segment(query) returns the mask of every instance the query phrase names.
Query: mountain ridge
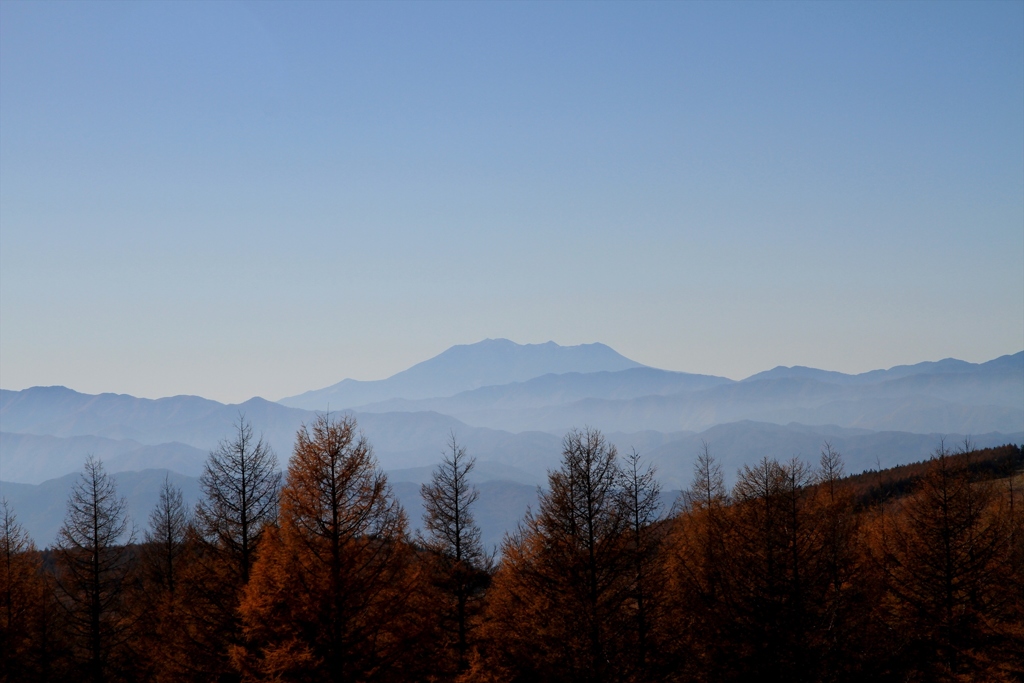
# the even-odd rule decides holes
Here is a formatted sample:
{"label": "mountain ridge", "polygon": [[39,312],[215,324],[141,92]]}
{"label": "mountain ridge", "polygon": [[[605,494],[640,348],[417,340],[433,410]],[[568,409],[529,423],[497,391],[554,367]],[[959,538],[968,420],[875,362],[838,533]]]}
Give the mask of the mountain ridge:
{"label": "mountain ridge", "polygon": [[960,431],[1016,431],[1024,429],[1024,355],[1016,354],[982,364],[965,364],[956,372],[933,372],[934,365],[924,365],[911,374],[873,374],[875,382],[828,382],[830,374],[777,374],[739,381],[646,368],[607,373],[547,375],[525,382],[478,389],[448,397],[412,401],[397,399],[356,407],[362,413],[429,410],[454,416],[470,425],[512,431],[535,429],[558,432],[588,421],[611,430],[635,431],[645,429],[664,431],[703,429],[715,423],[749,419],[780,423],[831,423],[870,429],[897,429],[915,432]]}
{"label": "mountain ridge", "polygon": [[[933,434],[1014,434],[1024,431],[1024,351],[977,364],[951,359],[849,375],[799,366],[775,368],[742,380],[662,370],[637,364],[602,344],[560,347],[556,344],[519,345],[502,339],[449,349],[421,372],[419,390],[436,395],[425,399],[394,399],[344,410],[353,414],[386,469],[424,467],[436,463],[452,431],[477,455],[538,475],[558,462],[561,437],[571,428],[589,425],[608,433],[632,434],[650,449],[720,425],[750,421],[773,424],[834,425],[835,429]],[[234,405],[188,395],[150,399],[112,393],[89,395],[59,386],[0,391],[0,477],[34,482],[79,462],[86,452],[94,452],[118,468],[135,468],[158,462],[189,474],[196,474],[207,453],[231,435],[242,414],[275,450],[282,466],[291,452],[297,431],[318,413],[256,397]],[[526,353],[525,360],[513,371],[528,374],[555,360],[564,369],[565,350],[582,353],[583,363],[630,367],[590,372],[547,373],[521,381],[478,387],[445,397],[426,380],[471,353],[481,362],[496,353]],[[459,376],[456,383],[477,383],[488,379],[471,368]]]}
{"label": "mountain ridge", "polygon": [[977,369],[1002,371],[1010,368],[1024,371],[1024,351],[1008,354],[980,363],[972,363],[953,358],[947,358],[936,361],[925,361],[915,364],[894,366],[887,369],[877,369],[855,374],[850,374],[802,366],[777,366],[773,369],[760,372],[743,379],[742,382],[756,381],[769,378],[800,377],[822,379],[827,378],[836,383],[873,383],[937,371],[944,374],[967,372]]}
{"label": "mountain ridge", "polygon": [[448,395],[485,386],[526,380],[549,373],[588,372],[646,367],[629,359],[601,343],[561,346],[552,341],[541,344],[518,344],[506,339],[487,339],[473,344],[453,346],[439,354],[382,380],[365,381],[346,379],[327,387],[280,399],[282,405],[306,409],[347,408],[392,398],[417,399]]}

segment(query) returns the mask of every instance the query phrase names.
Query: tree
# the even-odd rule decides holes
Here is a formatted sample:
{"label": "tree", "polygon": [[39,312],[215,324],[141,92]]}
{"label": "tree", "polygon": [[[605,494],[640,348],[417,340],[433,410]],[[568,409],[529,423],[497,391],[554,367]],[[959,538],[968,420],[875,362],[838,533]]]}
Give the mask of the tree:
{"label": "tree", "polygon": [[633,569],[628,547],[629,519],[622,506],[621,474],[616,461],[616,451],[597,430],[573,430],[563,439],[562,467],[548,474],[548,490],[540,494],[538,513],[528,512],[518,532],[506,538],[503,547],[503,561],[492,586],[490,617],[492,661],[485,664],[522,680],[599,681],[615,679],[623,673],[622,634],[631,631],[633,621],[626,607],[633,584]]}
{"label": "tree", "polygon": [[188,603],[182,590],[183,579],[189,548],[188,538],[190,519],[179,488],[171,484],[168,474],[161,488],[158,502],[149,515],[149,526],[144,535],[145,543],[140,551],[141,559],[142,579],[136,599],[144,606],[144,613],[140,619],[139,635],[145,660],[149,666],[146,678],[156,681],[169,681],[182,680],[190,667],[187,663],[190,657],[185,628],[187,610],[183,610],[183,603]]}
{"label": "tree", "polygon": [[869,611],[867,606],[877,602],[877,596],[869,593],[878,582],[867,581],[864,572],[864,546],[861,536],[860,521],[855,512],[854,497],[850,488],[843,483],[844,467],[841,454],[826,441],[823,445],[815,478],[815,490],[809,501],[809,514],[817,537],[807,577],[811,595],[808,608],[813,614],[812,624],[814,645],[821,654],[822,664],[819,675],[821,680],[861,680],[874,677],[863,669],[866,653],[872,648],[867,634]]}
{"label": "tree", "polygon": [[703,596],[701,601],[707,605],[719,600],[723,579],[722,573],[725,550],[726,508],[730,501],[724,485],[724,477],[720,463],[710,454],[709,445],[705,440],[694,467],[694,477],[689,489],[682,493],[679,518],[682,525],[681,533],[688,537],[683,544],[693,552],[684,559],[680,568],[684,573],[683,580]]}
{"label": "tree", "polygon": [[470,617],[489,578],[490,562],[483,549],[480,530],[475,522],[471,508],[479,496],[479,491],[469,483],[468,476],[475,464],[475,459],[469,457],[464,447],[459,444],[453,431],[442,463],[433,471],[431,482],[421,486],[426,534],[422,540],[425,546],[432,554],[438,584],[450,605],[446,612],[444,621],[454,621],[457,671],[463,671],[467,665],[468,634]]}
{"label": "tree", "polygon": [[228,556],[236,570],[240,584],[247,584],[256,546],[265,527],[276,520],[280,479],[276,456],[262,437],[255,439],[251,425],[240,414],[234,438],[222,440],[217,449],[211,452],[200,479],[200,484],[205,497],[196,508],[196,520],[198,527],[207,539]]}
{"label": "tree", "polygon": [[674,629],[681,637],[669,646],[679,667],[689,669],[695,677],[699,671],[704,674],[704,680],[718,680],[711,673],[726,670],[734,657],[726,637],[726,631],[731,617],[725,603],[731,593],[729,582],[731,575],[728,571],[729,533],[729,500],[720,463],[711,455],[708,442],[703,442],[695,463],[692,483],[676,504],[676,513],[669,542],[669,571],[671,616],[675,623]]}
{"label": "tree", "polygon": [[683,561],[680,569],[685,573],[683,580],[703,596],[701,601],[707,604],[715,602],[720,596],[723,581],[722,570],[725,543],[726,507],[731,503],[724,485],[724,477],[720,463],[711,455],[708,443],[702,440],[702,448],[695,463],[693,481],[677,503],[678,519],[682,527],[679,532],[688,537],[684,540],[676,538],[676,542],[688,547],[691,552]]}
{"label": "tree", "polygon": [[957,458],[944,444],[940,444],[914,494],[900,502],[886,517],[876,556],[885,574],[893,603],[893,622],[909,635],[908,665],[932,680],[951,680],[968,677],[990,680],[1024,674],[1024,657],[1019,644],[1020,633],[1009,635],[1008,625],[1020,608],[1017,591],[1007,590],[1006,581],[1013,573],[1007,566],[1009,537],[1007,513],[990,482],[971,482],[965,458]]}
{"label": "tree", "polygon": [[123,600],[133,565],[132,557],[126,546],[134,542],[135,534],[128,518],[126,499],[117,496],[115,481],[104,471],[101,461],[89,455],[81,476],[71,492],[67,505],[67,512],[57,540],[57,583],[68,618],[68,626],[75,639],[85,678],[99,682],[116,678],[119,674],[116,656],[125,642],[131,623],[129,609]]}
{"label": "tree", "polygon": [[657,627],[660,621],[664,580],[661,557],[663,531],[656,527],[660,505],[660,486],[656,479],[653,466],[642,467],[639,453],[635,450],[626,456],[621,476],[622,511],[625,516],[628,529],[628,553],[632,571],[631,585],[629,590],[634,611],[634,640],[631,644],[633,654],[631,666],[639,680],[650,680],[649,666],[652,654],[660,654],[661,647],[652,647],[652,640],[657,641]]}
{"label": "tree", "polygon": [[67,644],[63,635],[66,630],[58,612],[51,575],[42,567],[42,556],[20,523],[7,500],[0,501],[0,664],[0,681],[7,683],[25,682],[38,683],[67,680],[70,674],[67,670]]}
{"label": "tree", "polygon": [[33,645],[32,641],[35,635],[33,625],[33,612],[39,599],[41,579],[38,575],[38,563],[35,546],[19,523],[7,500],[3,499],[0,503],[0,603],[0,661],[5,662],[6,673],[2,680],[27,680],[32,672],[28,665],[29,653]]}
{"label": "tree", "polygon": [[240,644],[242,636],[238,608],[243,589],[247,585],[255,556],[266,530],[272,527],[277,517],[280,482],[276,456],[262,437],[255,438],[252,425],[240,414],[233,435],[221,441],[208,457],[200,481],[203,496],[196,508],[194,519],[195,532],[188,535],[195,540],[194,555],[181,577],[182,588],[188,593],[182,603],[184,608],[183,621],[192,645],[187,664],[198,678],[227,677],[233,670],[228,650]]}
{"label": "tree", "polygon": [[725,610],[726,639],[734,650],[732,664],[740,677],[755,680],[814,680],[817,674],[807,633],[809,626],[808,609],[814,602],[812,567],[816,566],[817,539],[816,522],[809,509],[807,487],[811,480],[809,469],[796,459],[783,463],[765,456],[755,466],[744,466],[732,493],[733,505],[729,512],[727,552],[722,559],[726,590],[721,604]]}
{"label": "tree", "polygon": [[188,512],[184,504],[181,489],[171,484],[167,475],[161,488],[158,503],[149,516],[149,527],[144,536],[147,547],[145,558],[150,581],[170,597],[174,596],[177,580],[180,573],[180,561],[185,549],[186,536],[190,522]]}
{"label": "tree", "polygon": [[364,437],[357,436],[354,418],[319,415],[311,425],[300,428],[281,495],[280,526],[267,537],[241,606],[246,644],[234,650],[233,659],[246,677],[280,680],[383,680],[410,665],[412,648],[418,634],[418,619],[412,608],[418,594],[411,549],[406,540],[406,518]]}

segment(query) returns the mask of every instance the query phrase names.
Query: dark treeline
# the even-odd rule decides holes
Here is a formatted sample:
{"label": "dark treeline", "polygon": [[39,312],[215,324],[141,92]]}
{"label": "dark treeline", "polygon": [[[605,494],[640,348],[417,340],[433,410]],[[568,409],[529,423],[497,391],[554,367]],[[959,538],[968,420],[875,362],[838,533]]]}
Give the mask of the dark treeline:
{"label": "dark treeline", "polygon": [[730,490],[708,445],[698,456],[692,484],[670,511],[658,510],[659,482],[637,452],[621,457],[597,430],[572,431],[563,439],[563,461],[496,559],[485,554],[472,513],[478,493],[468,480],[475,462],[453,435],[431,483],[423,486],[424,532],[414,537],[383,473],[351,417],[322,416],[301,429],[282,479],[275,455],[245,422],[211,454],[201,481],[204,497],[195,510],[185,509],[180,491],[166,483],[144,529],[134,529],[102,463],[90,458],[67,503],[66,519],[54,548],[38,551],[5,502],[0,510],[0,678],[4,681],[825,681],[1018,681],[1024,674],[1024,505],[1020,494],[1024,452],[1016,445],[976,452],[968,442],[953,450],[941,443],[929,462],[846,477],[841,456],[825,443],[819,463],[763,459],[742,469]]}

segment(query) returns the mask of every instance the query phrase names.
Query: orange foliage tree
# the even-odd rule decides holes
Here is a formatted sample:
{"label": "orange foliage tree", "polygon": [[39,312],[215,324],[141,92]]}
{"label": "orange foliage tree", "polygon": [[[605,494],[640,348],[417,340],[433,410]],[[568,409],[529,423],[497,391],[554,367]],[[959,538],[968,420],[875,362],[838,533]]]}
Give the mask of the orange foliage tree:
{"label": "orange foliage tree", "polygon": [[262,437],[256,437],[250,423],[240,414],[233,436],[223,439],[209,455],[200,478],[200,485],[203,493],[186,537],[187,560],[182,565],[176,588],[181,606],[180,618],[189,643],[189,656],[183,661],[197,680],[230,679],[235,673],[227,651],[242,641],[238,610],[241,594],[250,577],[252,564],[266,530],[274,524],[277,516],[280,481],[276,455]]}
{"label": "orange foliage tree", "polygon": [[411,646],[421,634],[422,619],[417,615],[418,571],[406,536],[406,519],[365,439],[357,434],[354,418],[322,415],[299,431],[281,495],[279,527],[271,531],[263,543],[241,606],[245,646],[233,648],[232,657],[246,680],[347,681],[411,679]]}
{"label": "orange foliage tree", "polygon": [[808,681],[861,680],[867,676],[860,654],[864,626],[862,552],[851,492],[841,485],[842,465],[840,455],[826,444],[817,474],[796,459],[784,463],[768,458],[742,469],[731,495],[725,493],[721,469],[705,448],[697,459],[694,482],[685,495],[670,538],[670,598],[676,630],[682,637],[675,644],[674,657],[683,676],[706,680],[771,680]]}
{"label": "orange foliage tree", "polygon": [[41,573],[39,554],[5,498],[0,503],[0,660],[3,664],[0,681],[38,681],[47,680],[55,667],[54,647],[48,641],[55,636],[47,633],[48,621],[52,621],[53,609],[52,596],[45,578]]}
{"label": "orange foliage tree", "polygon": [[720,676],[708,675],[726,669],[732,648],[725,635],[729,620],[727,599],[730,594],[728,581],[731,577],[727,567],[730,501],[724,483],[724,477],[720,463],[712,456],[706,441],[695,462],[693,483],[681,496],[668,540],[666,580],[668,584],[669,620],[679,637],[670,646],[672,658],[677,662],[682,675],[696,678],[701,671],[705,680],[721,680]]}
{"label": "orange foliage tree", "polygon": [[615,447],[608,445],[600,431],[572,431],[564,438],[562,468],[549,474],[549,490],[541,494],[537,514],[528,513],[519,531],[504,541],[502,565],[492,584],[486,629],[488,656],[477,663],[478,678],[486,674],[505,680],[598,681],[622,679],[628,669],[626,642],[635,625],[635,607],[631,600],[633,559],[628,552],[629,519],[624,509]]}
{"label": "orange foliage tree", "polygon": [[190,547],[187,541],[190,521],[181,490],[170,483],[169,477],[165,476],[158,501],[149,517],[149,526],[144,535],[145,544],[140,548],[140,581],[135,598],[144,607],[137,630],[147,670],[146,678],[156,681],[182,681],[194,667],[194,655],[186,627],[188,611],[184,607],[186,591],[182,591],[182,578],[188,564]]}
{"label": "orange foliage tree", "polygon": [[914,494],[896,503],[885,517],[877,534],[875,552],[888,583],[890,623],[907,636],[906,664],[911,671],[932,680],[1018,680],[1024,673],[1024,649],[1022,645],[1020,591],[1012,585],[1020,570],[1012,565],[1012,519],[990,481],[972,482],[968,474],[968,463],[941,444]]}

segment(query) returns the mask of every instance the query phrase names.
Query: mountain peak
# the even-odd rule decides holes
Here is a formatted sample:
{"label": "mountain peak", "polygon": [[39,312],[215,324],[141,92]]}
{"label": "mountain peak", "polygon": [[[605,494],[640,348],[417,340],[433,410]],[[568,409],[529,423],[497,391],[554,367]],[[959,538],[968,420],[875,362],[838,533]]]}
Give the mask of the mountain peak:
{"label": "mountain peak", "polygon": [[429,359],[415,365],[384,380],[364,382],[348,379],[326,388],[280,400],[283,405],[311,409],[323,409],[329,402],[332,407],[348,408],[393,398],[413,399],[443,397],[485,386],[524,381],[547,374],[582,373],[625,370],[644,366],[623,356],[604,344],[597,343],[563,346],[552,341],[536,344],[520,344],[504,338],[487,339],[472,344],[456,345]]}

